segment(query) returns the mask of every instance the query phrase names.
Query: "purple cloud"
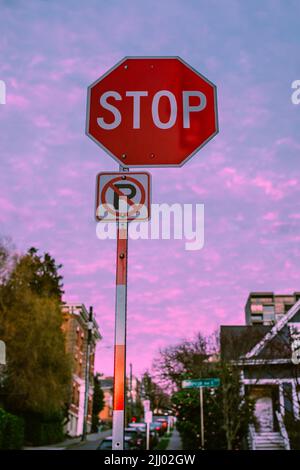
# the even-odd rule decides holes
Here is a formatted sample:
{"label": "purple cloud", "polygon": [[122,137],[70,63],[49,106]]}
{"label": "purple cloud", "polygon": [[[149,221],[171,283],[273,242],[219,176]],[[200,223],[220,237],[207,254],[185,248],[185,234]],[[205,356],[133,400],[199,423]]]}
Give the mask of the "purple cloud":
{"label": "purple cloud", "polygon": [[209,334],[221,324],[243,324],[243,309],[249,290],[299,291],[299,110],[290,100],[290,84],[299,74],[297,61],[299,5],[288,10],[282,2],[236,2],[184,3],[179,0],[160,2],[99,2],[92,0],[84,5],[78,1],[73,2],[72,9],[58,1],[46,2],[31,0],[26,5],[6,3],[1,6],[0,77],[7,85],[7,104],[0,107],[0,233],[12,236],[19,250],[24,250],[33,245],[50,252],[64,265],[66,300],[94,305],[103,337],[97,356],[97,370],[112,373],[115,279],[115,241],[98,241],[93,217],[95,176],[100,171],[117,170],[117,165],[85,136],[86,87],[125,55],[179,55],[218,85],[220,134],[181,169],[153,169],[153,203],[205,203],[205,247],[199,252],[185,252],[183,240],[138,240],[129,242],[128,328],[128,360],[138,372],[148,367],[159,348],[192,336],[199,330]]}

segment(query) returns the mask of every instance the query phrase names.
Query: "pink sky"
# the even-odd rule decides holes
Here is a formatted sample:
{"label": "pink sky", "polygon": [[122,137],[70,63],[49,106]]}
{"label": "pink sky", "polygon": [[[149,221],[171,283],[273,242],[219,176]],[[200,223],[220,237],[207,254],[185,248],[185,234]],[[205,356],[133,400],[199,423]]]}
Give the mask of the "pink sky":
{"label": "pink sky", "polygon": [[243,308],[250,290],[273,290],[281,293],[299,290],[300,199],[299,194],[299,141],[300,107],[291,104],[291,82],[299,78],[299,31],[300,5],[295,1],[288,10],[283,1],[246,2],[231,0],[225,3],[171,0],[162,3],[154,1],[72,2],[72,10],[65,2],[32,0],[27,2],[1,2],[0,51],[0,78],[7,84],[7,105],[0,105],[0,233],[12,237],[19,252],[35,245],[42,251],[49,251],[63,267],[66,300],[94,306],[103,339],[98,349],[97,369],[108,374],[112,372],[115,280],[115,241],[96,239],[96,226],[93,218],[95,177],[99,171],[117,171],[118,165],[85,135],[86,87],[126,55],[179,55],[218,86],[220,134],[181,169],[152,169],[154,203],[205,203],[205,245],[203,251],[185,252],[184,241],[150,240],[129,241],[128,333],[128,362],[132,362],[135,373],[140,373],[151,364],[159,348],[193,336],[197,332],[211,333],[222,324],[242,324],[244,320]]}

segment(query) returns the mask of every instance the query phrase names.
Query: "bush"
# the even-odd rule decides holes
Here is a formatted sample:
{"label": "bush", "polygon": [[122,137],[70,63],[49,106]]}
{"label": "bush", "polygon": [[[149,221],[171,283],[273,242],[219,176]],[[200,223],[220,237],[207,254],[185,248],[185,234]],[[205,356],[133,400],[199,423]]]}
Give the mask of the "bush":
{"label": "bush", "polygon": [[60,442],[64,439],[63,425],[63,421],[62,417],[60,413],[56,413],[46,416],[39,414],[29,413],[24,416],[25,422],[25,442],[31,445],[38,446],[49,444],[54,444]]}
{"label": "bush", "polygon": [[285,424],[289,438],[290,442],[291,449],[294,450],[300,450],[300,422],[299,420],[295,420],[292,415],[286,415],[285,418]]}
{"label": "bush", "polygon": [[24,423],[22,418],[18,417],[7,412],[0,408],[0,450],[6,450],[21,449],[23,445],[24,441]]}

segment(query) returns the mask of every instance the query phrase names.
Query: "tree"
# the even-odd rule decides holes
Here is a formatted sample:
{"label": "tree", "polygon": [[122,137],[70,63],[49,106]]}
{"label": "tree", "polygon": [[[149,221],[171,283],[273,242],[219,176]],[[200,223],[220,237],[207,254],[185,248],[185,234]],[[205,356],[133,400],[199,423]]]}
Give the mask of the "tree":
{"label": "tree", "polygon": [[27,253],[18,260],[18,269],[13,271],[8,282],[12,289],[17,286],[20,286],[20,282],[24,286],[30,288],[31,292],[39,296],[54,298],[60,302],[61,302],[62,296],[64,292],[63,290],[62,277],[58,272],[62,266],[61,264],[57,265],[54,259],[47,253],[42,256],[38,256],[38,249],[31,247]]}
{"label": "tree", "polygon": [[105,404],[104,399],[104,394],[102,388],[101,390],[100,379],[101,375],[97,373],[94,377],[94,392],[93,397],[92,418],[92,432],[96,432],[98,431],[99,419],[99,414],[103,409]]}
{"label": "tree", "polygon": [[214,337],[205,337],[200,333],[198,333],[194,341],[184,341],[176,345],[160,350],[159,355],[155,360],[153,364],[153,369],[155,370],[160,382],[164,384],[168,389],[174,390],[179,387],[181,387],[182,380],[186,378],[198,378],[209,372],[210,364],[207,360],[217,352],[217,348]]}
{"label": "tree", "polygon": [[36,249],[31,249],[28,253],[18,258],[9,273],[0,286],[0,334],[6,343],[8,364],[4,385],[4,400],[7,409],[17,414],[28,416],[34,414],[39,417],[54,415],[59,417],[69,396],[71,377],[71,362],[65,351],[65,341],[62,329],[61,298],[62,290],[61,277],[58,273],[59,267],[50,255],[38,256]]}
{"label": "tree", "polygon": [[216,336],[206,338],[199,333],[194,341],[185,341],[180,344],[166,348],[160,352],[160,356],[156,361],[156,370],[159,377],[174,391],[172,400],[177,417],[177,426],[183,440],[184,448],[193,449],[200,447],[200,409],[199,390],[182,389],[182,380],[187,379],[197,379],[205,377],[219,377],[221,381],[221,387],[214,389],[204,389],[205,449],[224,449],[241,448],[245,436],[248,430],[248,424],[252,421],[253,411],[250,401],[240,393],[241,386],[239,373],[238,369],[232,367],[224,361],[220,361],[219,354],[219,342]]}
{"label": "tree", "polygon": [[254,404],[248,395],[241,395],[241,389],[240,370],[236,367],[222,360],[219,365],[219,376],[221,380],[220,397],[220,401],[222,408],[223,421],[222,426],[225,432],[227,447],[228,451],[239,447],[248,432],[248,426],[254,419]]}
{"label": "tree", "polygon": [[15,299],[16,304],[12,303],[1,312],[4,317],[4,339],[6,343],[8,361],[5,387],[7,396],[6,403],[12,411],[20,413],[24,410],[46,413],[60,409],[67,397],[70,375],[70,367],[68,358],[65,352],[64,338],[61,329],[61,314],[59,305],[53,299],[39,298],[30,292],[22,290]]}
{"label": "tree", "polygon": [[[200,404],[199,389],[181,389],[173,394],[172,399],[177,417],[177,428],[181,435],[184,449],[201,449],[200,426]],[[203,389],[203,400],[204,426],[205,430],[204,435],[204,446],[206,450],[226,449],[226,439],[224,430],[222,426],[223,421],[222,416],[222,408],[220,405],[220,390]]]}
{"label": "tree", "polygon": [[146,399],[150,400],[150,407],[154,412],[158,412],[158,410],[168,410],[170,407],[170,400],[169,395],[165,393],[162,389],[153,379],[148,370],[142,375],[142,386],[143,394]]}

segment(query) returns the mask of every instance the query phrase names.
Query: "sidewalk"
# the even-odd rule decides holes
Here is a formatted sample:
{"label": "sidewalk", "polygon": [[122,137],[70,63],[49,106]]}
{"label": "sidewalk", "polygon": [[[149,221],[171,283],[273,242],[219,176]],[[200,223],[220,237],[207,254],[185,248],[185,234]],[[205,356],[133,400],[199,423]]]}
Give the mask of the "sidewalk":
{"label": "sidewalk", "polygon": [[166,450],[182,450],[182,444],[179,432],[174,428],[172,435],[167,448]]}
{"label": "sidewalk", "polygon": [[74,447],[78,447],[85,446],[87,442],[91,442],[100,441],[107,436],[111,435],[112,431],[111,429],[97,433],[87,434],[87,441],[81,441],[81,437],[71,438],[67,439],[63,442],[49,445],[41,446],[27,446],[22,449],[24,450],[64,450],[71,449]]}

